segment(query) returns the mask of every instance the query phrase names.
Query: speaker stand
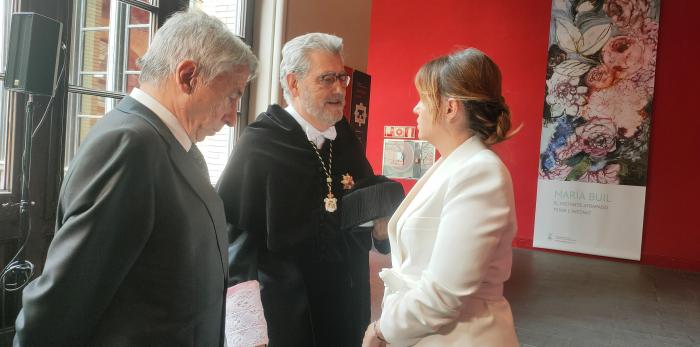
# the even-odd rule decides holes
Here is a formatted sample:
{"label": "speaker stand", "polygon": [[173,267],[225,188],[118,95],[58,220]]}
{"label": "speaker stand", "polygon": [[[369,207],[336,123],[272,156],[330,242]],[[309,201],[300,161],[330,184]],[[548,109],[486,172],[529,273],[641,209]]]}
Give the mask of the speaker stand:
{"label": "speaker stand", "polygon": [[34,105],[33,94],[29,93],[27,99],[25,113],[24,144],[21,167],[21,187],[19,207],[19,227],[21,242],[18,251],[2,272],[0,280],[1,290],[10,292],[20,290],[29,282],[34,271],[34,266],[30,261],[22,259],[16,260],[21,256],[28,241],[31,229],[30,208],[36,204],[31,201],[29,188],[32,138],[33,118]]}

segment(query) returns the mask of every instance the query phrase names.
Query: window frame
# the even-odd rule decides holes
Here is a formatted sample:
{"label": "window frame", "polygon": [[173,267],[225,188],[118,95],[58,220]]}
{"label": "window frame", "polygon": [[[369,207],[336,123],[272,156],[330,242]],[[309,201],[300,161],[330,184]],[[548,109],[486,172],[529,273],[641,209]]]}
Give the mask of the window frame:
{"label": "window frame", "polygon": [[[82,27],[83,0],[76,0],[74,4],[74,20],[72,24],[71,32],[76,34],[70,51],[77,57],[71,63],[72,74],[68,88],[69,98],[66,145],[64,162],[67,166],[79,147],[80,138],[79,123],[81,118],[100,118],[104,115],[79,115],[79,104],[81,96],[93,96],[105,98],[105,115],[127,94],[120,92],[126,86],[127,80],[126,75],[133,74],[133,70],[128,70],[127,62],[128,47],[126,47],[129,28],[149,26],[142,24],[132,25],[128,22],[129,12],[126,4],[151,12],[150,30],[149,45],[159,25],[159,14],[166,6],[165,1],[150,0],[154,4],[148,4],[135,0],[111,0],[110,5],[110,25],[106,27],[94,27],[88,28]],[[106,90],[82,87],[78,85],[80,76],[98,72],[81,72],[81,57],[77,56],[82,53],[83,38],[82,31],[108,28],[109,34]],[[248,113],[250,109],[250,85],[247,85],[240,102],[236,124],[228,139],[227,149],[230,154],[235,143],[248,123]],[[255,0],[240,0],[246,10],[238,29],[243,31],[243,37],[238,36],[249,46],[253,47],[253,28],[255,5]],[[188,5],[193,7],[194,1],[190,0]]]}
{"label": "window frame", "polygon": [[[251,84],[248,82],[240,103],[241,107],[237,119],[237,123],[235,127],[233,139],[229,149],[231,151],[235,143],[242,134],[243,130],[248,126],[248,114],[251,108],[250,102]],[[244,17],[244,26],[243,24],[244,36],[242,39],[251,49],[254,49],[254,43],[253,39],[254,31],[255,0],[243,0],[246,4],[246,13]]]}
{"label": "window frame", "polygon": [[[228,131],[226,142],[226,160],[227,162],[237,141],[245,128],[248,124],[248,114],[251,108],[250,101],[251,85],[248,83],[240,100],[237,112],[237,118],[236,123],[232,129],[225,128],[220,131]],[[236,27],[233,33],[249,46],[253,49],[253,28],[255,8],[255,0],[241,0],[237,2],[238,6],[236,13],[241,20],[236,23]],[[208,150],[208,141],[210,141],[215,137],[207,137],[199,147],[203,153],[205,158],[210,157]],[[205,0],[189,0],[190,7],[195,6],[205,9],[197,5],[204,5]],[[210,178],[214,178],[213,174],[216,172],[212,162],[208,161],[210,172]],[[221,157],[220,153],[216,151],[210,155]],[[217,184],[212,179],[211,184]],[[217,180],[221,177],[218,175]],[[225,166],[225,161],[222,166]],[[216,136],[220,135],[218,132]],[[220,162],[215,164],[221,164]]]}
{"label": "window frame", "polygon": [[[74,18],[71,28],[71,35],[75,36],[72,44],[71,51],[77,57],[71,61],[71,75],[69,79],[68,92],[69,103],[66,130],[65,164],[64,171],[80,145],[80,124],[81,118],[91,118],[98,119],[114,108],[119,101],[127,95],[122,91],[126,84],[125,74],[134,74],[134,70],[127,70],[128,56],[128,30],[132,27],[149,27],[149,45],[158,27],[161,11],[159,0],[150,0],[150,4],[134,0],[110,0],[110,12],[109,23],[107,27],[83,27],[83,23],[86,0],[75,0],[73,10]],[[89,31],[106,30],[108,31],[108,46],[107,69],[104,73],[106,78],[105,90],[80,86],[82,76],[98,74],[104,71],[82,71],[82,56],[84,45],[84,32]],[[80,115],[80,103],[83,96],[104,97],[105,113],[101,115]],[[130,11],[133,6],[150,13],[150,24],[130,25],[129,21]]]}
{"label": "window frame", "polygon": [[15,0],[0,0],[1,6],[0,16],[3,16],[0,21],[2,35],[0,35],[0,68],[3,69],[0,73],[0,79],[3,83],[0,87],[0,114],[4,115],[4,119],[0,123],[0,149],[5,157],[3,162],[0,163],[5,176],[0,185],[0,203],[7,203],[7,198],[12,194],[14,171],[13,159],[12,152],[14,147],[11,140],[13,133],[14,118],[9,106],[13,104],[10,93],[4,88],[6,56],[9,44],[8,40],[10,29],[11,14],[17,10],[17,5]]}

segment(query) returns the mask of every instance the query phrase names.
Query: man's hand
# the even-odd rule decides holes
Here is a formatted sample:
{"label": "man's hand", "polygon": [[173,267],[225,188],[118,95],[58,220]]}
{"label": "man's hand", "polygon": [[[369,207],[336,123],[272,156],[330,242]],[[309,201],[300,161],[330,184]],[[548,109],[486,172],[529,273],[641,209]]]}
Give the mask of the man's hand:
{"label": "man's hand", "polygon": [[380,218],[373,221],[374,224],[372,232],[372,235],[375,239],[380,240],[384,240],[388,239],[388,233],[387,226],[389,219],[389,217],[383,217],[385,218]]}

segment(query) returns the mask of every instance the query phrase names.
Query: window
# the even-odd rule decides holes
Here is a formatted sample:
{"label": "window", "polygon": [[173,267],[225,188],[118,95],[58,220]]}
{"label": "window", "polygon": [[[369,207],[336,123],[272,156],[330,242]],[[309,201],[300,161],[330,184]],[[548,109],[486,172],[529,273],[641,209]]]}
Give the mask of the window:
{"label": "window", "polygon": [[3,0],[0,3],[0,53],[0,69],[2,69],[2,79],[0,79],[0,192],[9,188],[7,184],[9,175],[8,154],[10,147],[8,144],[9,139],[8,135],[9,123],[10,118],[7,106],[7,93],[4,88],[4,73],[7,48],[7,42],[6,37],[9,36],[9,28],[11,11],[7,2]]}
{"label": "window", "polygon": [[[73,40],[71,69],[72,73],[69,82],[69,103],[65,163],[66,167],[91,128],[98,120],[113,108],[120,99],[138,85],[139,68],[136,64],[136,59],[145,53],[156,28],[158,3],[154,0],[76,0],[73,30]],[[250,0],[190,0],[190,6],[195,6],[221,19],[237,35],[250,44],[249,34],[252,12],[254,2]],[[209,168],[211,182],[215,183],[222,172],[232,150],[236,135],[236,129],[225,127],[218,133],[208,138],[198,145],[204,155]],[[247,92],[242,99],[239,114],[246,112]],[[239,117],[239,124],[244,123],[244,117]]]}
{"label": "window", "polygon": [[69,83],[69,100],[65,165],[67,166],[95,122],[111,110],[122,97],[130,92],[138,83],[139,69],[135,61],[145,53],[155,30],[157,21],[157,0],[75,0],[71,72]]}
{"label": "window", "polygon": [[[210,181],[214,184],[217,182],[225,166],[232,151],[236,137],[237,131],[245,125],[245,119],[241,115],[247,113],[247,91],[240,103],[239,110],[238,123],[235,128],[225,127],[215,135],[208,137],[198,145],[204,156],[209,169]],[[246,0],[192,0],[190,6],[196,6],[205,12],[222,20],[231,30],[235,34],[245,41],[250,45],[251,43],[249,24],[251,23],[253,2]]]}

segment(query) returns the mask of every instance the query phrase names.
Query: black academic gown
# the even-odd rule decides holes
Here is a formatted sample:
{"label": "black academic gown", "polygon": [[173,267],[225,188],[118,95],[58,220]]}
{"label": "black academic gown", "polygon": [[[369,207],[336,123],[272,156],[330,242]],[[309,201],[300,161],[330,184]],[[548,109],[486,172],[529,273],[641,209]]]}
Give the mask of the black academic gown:
{"label": "black academic gown", "polygon": [[[299,124],[280,106],[272,105],[245,129],[219,182],[217,189],[224,202],[229,227],[230,285],[256,278],[261,284],[261,293],[270,341],[269,347],[292,346],[359,346],[370,317],[370,301],[368,251],[373,243],[369,228],[360,228],[361,232],[340,231],[340,219],[343,196],[347,191],[341,182],[343,174],[349,174],[357,181],[372,176],[373,172],[357,139],[344,119],[336,124],[337,138],[332,141],[332,192],[338,200],[338,212],[325,212],[323,199],[327,194],[326,177],[318,157]],[[331,141],[326,140],[320,152],[326,164],[331,151]]]}

